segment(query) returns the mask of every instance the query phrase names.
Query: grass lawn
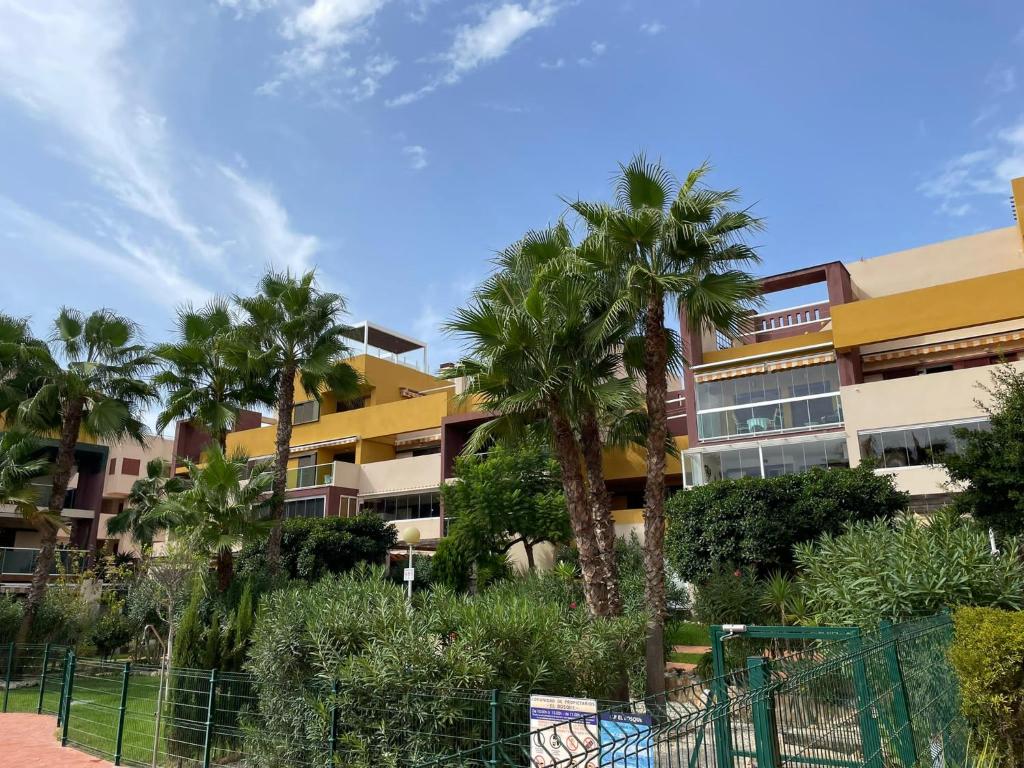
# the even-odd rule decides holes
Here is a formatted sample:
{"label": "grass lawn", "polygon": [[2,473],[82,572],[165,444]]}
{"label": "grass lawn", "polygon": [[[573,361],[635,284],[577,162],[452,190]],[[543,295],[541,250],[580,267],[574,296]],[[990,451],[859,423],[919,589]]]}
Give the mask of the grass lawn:
{"label": "grass lawn", "polygon": [[687,621],[672,621],[666,627],[666,641],[669,646],[681,645],[700,646],[710,646],[710,637],[708,627],[699,623]]}
{"label": "grass lawn", "polygon": [[669,661],[676,662],[698,664],[705,654],[685,653],[676,653],[674,652],[669,655]]}

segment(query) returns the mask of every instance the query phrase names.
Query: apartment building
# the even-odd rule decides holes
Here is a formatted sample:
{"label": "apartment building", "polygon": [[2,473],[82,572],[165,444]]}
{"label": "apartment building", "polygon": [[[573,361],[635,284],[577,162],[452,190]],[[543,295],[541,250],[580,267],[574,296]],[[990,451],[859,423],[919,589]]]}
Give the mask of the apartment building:
{"label": "apartment building", "polygon": [[[1024,216],[1015,226],[849,263],[826,262],[762,279],[767,304],[789,291],[818,292],[817,300],[754,315],[749,334],[734,340],[697,329],[681,328],[689,364],[668,395],[669,425],[680,455],[668,458],[667,479],[671,487],[686,487],[722,478],[769,477],[820,467],[854,466],[868,458],[912,495],[915,508],[931,509],[947,498],[946,478],[935,458],[958,447],[953,428],[985,429],[984,392],[978,388],[999,360],[1024,367]],[[446,531],[439,493],[470,433],[490,416],[459,404],[456,384],[429,373],[425,343],[367,321],[353,329],[354,366],[366,380],[359,398],[342,402],[328,392],[318,402],[308,396],[295,406],[286,509],[288,516],[335,516],[370,510],[401,527],[417,526],[428,546]],[[645,463],[641,450],[608,450],[604,464],[619,534],[641,529]],[[248,413],[241,429],[228,436],[228,449],[242,448],[253,458],[271,458],[274,452],[275,425],[267,418]],[[196,455],[200,441],[179,429],[177,455]],[[1024,181],[1013,182],[1016,209],[1024,212]]]}

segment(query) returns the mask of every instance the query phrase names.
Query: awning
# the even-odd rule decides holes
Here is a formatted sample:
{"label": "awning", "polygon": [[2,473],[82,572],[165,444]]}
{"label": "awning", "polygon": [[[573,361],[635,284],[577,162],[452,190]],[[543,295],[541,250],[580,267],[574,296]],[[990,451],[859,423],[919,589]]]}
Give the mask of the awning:
{"label": "awning", "polygon": [[697,374],[695,378],[697,383],[701,383],[766,373],[771,372],[828,363],[835,361],[835,354],[832,350],[823,353],[795,358],[768,361],[751,365],[723,369],[713,372]]}
{"label": "awning", "polygon": [[[988,346],[1001,347],[1014,342],[1024,342],[1024,331],[1014,331],[1001,334],[995,334],[928,345],[900,349],[863,355],[863,362],[868,363],[875,363],[920,357],[942,353],[977,350]],[[992,350],[993,353],[1007,351],[1004,349]]]}

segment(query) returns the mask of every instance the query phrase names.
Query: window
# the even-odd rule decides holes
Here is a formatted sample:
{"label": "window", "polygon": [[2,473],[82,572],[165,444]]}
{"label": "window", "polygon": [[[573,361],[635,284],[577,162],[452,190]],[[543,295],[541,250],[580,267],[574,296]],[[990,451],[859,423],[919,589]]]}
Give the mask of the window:
{"label": "window", "polygon": [[964,422],[942,423],[888,430],[863,431],[858,434],[862,459],[874,460],[880,468],[890,468],[937,464],[943,455],[957,453],[961,446],[954,433],[957,429],[981,430],[990,428],[987,418]]}
{"label": "window", "polygon": [[111,458],[109,462],[108,475],[114,475],[116,470],[116,458]]}
{"label": "window", "polygon": [[438,491],[431,491],[417,494],[366,499],[362,501],[361,512],[379,514],[385,521],[394,521],[436,517],[440,517],[440,495]]}
{"label": "window", "polygon": [[284,513],[284,518],[313,518],[324,517],[325,501],[325,497],[315,497],[290,500],[285,502]]}
{"label": "window", "polygon": [[305,401],[297,404],[293,407],[293,424],[303,424],[318,421],[320,413],[320,405],[318,401],[314,400]]}
{"label": "window", "polygon": [[773,477],[804,472],[814,468],[850,467],[845,436],[831,438],[782,442],[768,442],[727,449],[686,452],[683,457],[686,484],[693,485],[724,479]]}
{"label": "window", "polygon": [[697,411],[698,435],[701,441],[756,434],[833,428],[844,423],[840,399],[838,368],[835,361],[715,381],[702,382],[697,385]]}
{"label": "window", "polygon": [[140,472],[140,459],[123,458],[121,462],[121,475],[138,476]]}

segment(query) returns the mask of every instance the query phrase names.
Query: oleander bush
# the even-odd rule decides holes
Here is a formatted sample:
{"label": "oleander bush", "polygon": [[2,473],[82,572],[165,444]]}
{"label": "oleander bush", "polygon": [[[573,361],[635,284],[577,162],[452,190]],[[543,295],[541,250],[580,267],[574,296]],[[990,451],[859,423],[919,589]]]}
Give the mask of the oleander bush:
{"label": "oleander bush", "polygon": [[850,469],[814,469],[804,473],[764,479],[756,478],[717,481],[676,493],[667,502],[666,560],[683,578],[699,584],[720,567],[738,567],[764,576],[774,571],[793,572],[793,545],[812,540],[823,534],[839,534],[847,523],[880,517],[889,518],[906,509],[910,496],[895,489],[891,476],[876,476],[868,465]]}
{"label": "oleander bush", "polygon": [[955,640],[949,655],[959,679],[963,712],[975,729],[977,739],[999,754],[998,765],[1014,768],[1024,765],[1024,612],[985,608],[963,607],[954,612]]}
{"label": "oleander bush", "polygon": [[901,621],[935,614],[942,609],[964,605],[994,607],[1016,610],[1024,608],[1024,566],[1017,541],[1006,539],[999,554],[992,556],[987,530],[950,508],[936,512],[928,522],[909,516],[893,521],[880,520],[853,524],[839,536],[827,534],[814,543],[796,546],[796,557],[809,620],[817,624],[876,626],[879,620]]}
{"label": "oleander bush", "polygon": [[247,668],[255,676],[261,709],[249,737],[249,749],[257,765],[275,765],[284,760],[313,762],[326,726],[324,719],[309,712],[326,712],[326,702],[334,701],[343,715],[345,764],[383,764],[387,755],[437,747],[447,733],[485,726],[487,690],[546,693],[609,698],[627,674],[638,685],[642,678],[644,616],[639,615],[613,620],[592,618],[558,573],[502,582],[476,595],[461,595],[442,587],[416,594],[410,606],[401,586],[388,579],[383,569],[360,568],[345,574],[326,577],[317,583],[278,590],[264,596],[254,632]]}

